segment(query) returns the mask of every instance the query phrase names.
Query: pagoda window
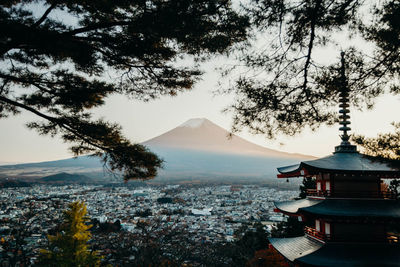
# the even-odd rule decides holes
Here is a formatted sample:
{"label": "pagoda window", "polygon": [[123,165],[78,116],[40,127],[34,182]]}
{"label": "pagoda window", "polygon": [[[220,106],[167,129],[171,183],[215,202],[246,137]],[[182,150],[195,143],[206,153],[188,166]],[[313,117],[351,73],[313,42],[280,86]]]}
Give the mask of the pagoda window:
{"label": "pagoda window", "polygon": [[325,233],[326,235],[330,235],[331,233],[331,227],[330,223],[325,222]]}
{"label": "pagoda window", "polygon": [[321,230],[320,220],[315,220],[315,229],[320,232]]}
{"label": "pagoda window", "polygon": [[330,191],[331,190],[330,181],[326,181],[325,184],[325,189],[326,191]]}

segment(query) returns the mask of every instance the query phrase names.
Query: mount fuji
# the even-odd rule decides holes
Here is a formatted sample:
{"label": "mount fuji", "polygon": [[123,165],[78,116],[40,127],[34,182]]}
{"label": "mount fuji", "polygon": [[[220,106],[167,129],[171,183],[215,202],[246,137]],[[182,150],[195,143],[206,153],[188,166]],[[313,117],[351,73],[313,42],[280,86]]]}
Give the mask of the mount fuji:
{"label": "mount fuji", "polygon": [[257,145],[233,134],[205,118],[195,118],[187,121],[175,128],[161,135],[151,139],[143,143],[165,160],[165,168],[161,170],[159,175],[154,181],[194,180],[225,181],[239,181],[246,182],[271,180],[276,181],[276,167],[288,165],[296,163],[302,160],[311,159],[315,157],[305,155],[282,152]]}
{"label": "mount fuji", "polygon": [[233,134],[231,134],[226,130],[205,118],[195,118],[187,121],[175,128],[161,135],[144,142],[143,144],[153,149],[163,148],[189,150],[208,152],[223,154],[242,155],[287,158],[294,158],[301,159],[310,158],[310,156],[282,152],[257,145]]}
{"label": "mount fuji", "polygon": [[[276,167],[293,164],[300,161],[315,158],[311,156],[282,152],[257,145],[233,134],[205,118],[195,118],[187,121],[175,128],[163,134],[142,143],[161,157],[164,161],[164,168],[159,171],[159,175],[152,181],[157,182],[190,181],[196,180],[205,181],[243,181],[248,182],[275,179],[276,175]],[[109,179],[103,170],[103,166],[97,158],[84,156],[76,158],[45,162],[0,166],[0,178],[40,178],[62,173],[81,175],[88,177],[92,180],[105,180]]]}

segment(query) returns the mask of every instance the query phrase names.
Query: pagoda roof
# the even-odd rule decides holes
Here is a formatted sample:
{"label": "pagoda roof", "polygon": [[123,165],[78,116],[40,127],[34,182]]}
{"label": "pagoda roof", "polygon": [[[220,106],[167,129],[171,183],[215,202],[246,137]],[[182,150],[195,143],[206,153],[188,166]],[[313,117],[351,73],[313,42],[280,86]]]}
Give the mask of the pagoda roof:
{"label": "pagoda roof", "polygon": [[290,238],[270,238],[269,240],[276,250],[289,260],[302,265],[311,266],[330,266],[334,267],[339,266],[400,266],[400,245],[396,244],[380,243],[330,243],[324,244],[313,240],[305,236],[300,237]]}
{"label": "pagoda roof", "polygon": [[342,152],[338,152],[329,156],[321,158],[315,160],[303,161],[298,164],[277,168],[280,174],[279,178],[293,177],[306,176],[304,175],[320,172],[334,172],[338,173],[342,172],[351,173],[379,174],[383,176],[392,177],[400,177],[400,169],[389,165],[389,161],[385,162],[369,156],[355,152],[346,153]]}
{"label": "pagoda roof", "polygon": [[276,202],[274,202],[275,207],[281,211],[286,213],[295,214],[299,212],[299,209],[310,207],[314,206],[324,201],[323,199],[316,199],[304,198],[306,199],[295,200]]}
{"label": "pagoda roof", "polygon": [[273,247],[277,250],[286,258],[291,261],[293,261],[298,258],[306,255],[316,251],[322,247],[323,243],[316,241],[305,236],[289,238],[268,238]]}
{"label": "pagoda roof", "polygon": [[378,266],[383,267],[396,266],[400,266],[400,246],[397,244],[389,244],[385,243],[381,244],[375,243],[328,243],[315,252],[296,259],[295,262],[302,265],[332,267],[340,266],[344,267],[349,266]]}
{"label": "pagoda roof", "polygon": [[301,200],[278,202],[274,203],[277,209],[285,213],[289,214],[308,213],[318,215],[329,216],[352,217],[370,217],[377,218],[400,219],[400,200],[362,199],[311,199],[307,198]]}

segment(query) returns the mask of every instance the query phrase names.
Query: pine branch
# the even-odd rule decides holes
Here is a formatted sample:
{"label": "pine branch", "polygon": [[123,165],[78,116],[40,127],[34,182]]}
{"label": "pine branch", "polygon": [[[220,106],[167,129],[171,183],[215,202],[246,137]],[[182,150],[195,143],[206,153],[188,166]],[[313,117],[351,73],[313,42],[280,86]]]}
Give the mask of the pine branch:
{"label": "pine branch", "polygon": [[106,29],[111,27],[120,26],[125,26],[130,24],[132,22],[128,21],[116,21],[114,22],[105,22],[93,24],[85,27],[79,28],[69,31],[62,33],[65,35],[74,35],[100,29]]}
{"label": "pine branch", "polygon": [[51,5],[44,13],[40,19],[35,23],[31,26],[34,28],[38,27],[41,23],[45,21],[51,11],[56,7],[57,3],[57,1],[54,1],[53,5],[52,3]]}

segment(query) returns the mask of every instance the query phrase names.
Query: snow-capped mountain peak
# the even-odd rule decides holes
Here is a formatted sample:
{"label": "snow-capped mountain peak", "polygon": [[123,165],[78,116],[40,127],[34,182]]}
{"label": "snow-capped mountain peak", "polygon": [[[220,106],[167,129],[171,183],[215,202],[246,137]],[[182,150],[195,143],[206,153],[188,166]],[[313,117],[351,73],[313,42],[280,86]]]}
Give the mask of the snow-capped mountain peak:
{"label": "snow-capped mountain peak", "polygon": [[180,127],[196,128],[200,127],[203,123],[207,121],[207,119],[203,118],[192,118],[194,119],[190,119],[179,126]]}
{"label": "snow-capped mountain peak", "polygon": [[192,150],[205,151],[217,153],[249,155],[289,158],[296,158],[307,159],[312,158],[309,156],[287,153],[271,149],[257,145],[235,135],[230,135],[229,131],[226,130],[205,118],[192,118],[175,128],[167,132],[149,140],[143,143],[144,145],[149,146],[150,149],[159,147]]}

